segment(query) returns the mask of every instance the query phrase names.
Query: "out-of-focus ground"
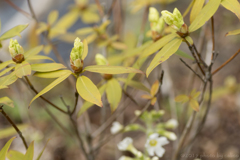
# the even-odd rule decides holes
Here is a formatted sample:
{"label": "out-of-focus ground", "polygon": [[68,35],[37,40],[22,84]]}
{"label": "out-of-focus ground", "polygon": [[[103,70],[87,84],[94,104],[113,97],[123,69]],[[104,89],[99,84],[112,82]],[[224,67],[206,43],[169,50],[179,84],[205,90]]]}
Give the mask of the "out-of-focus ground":
{"label": "out-of-focus ground", "polygon": [[[51,110],[67,128],[71,128],[68,117],[61,114],[39,99],[28,110],[28,104],[33,96],[33,93],[26,87],[22,81],[18,80],[16,84],[11,86],[9,90],[0,91],[0,96],[10,96],[15,102],[15,109],[5,107],[6,111],[15,123],[26,123],[32,126],[23,132],[29,143],[34,140],[36,155],[38,154],[49,138],[51,139],[43,155],[43,160],[78,160],[83,159],[78,143],[63,132],[51,119],[46,113],[43,107],[49,107]],[[195,140],[192,146],[191,150],[186,150],[182,153],[182,157],[189,157],[187,159],[201,158],[203,160],[216,160],[220,159],[237,160],[240,158],[240,99],[239,89],[233,92],[224,94],[213,100],[211,108],[204,127],[200,134]],[[240,28],[240,24],[238,19],[234,14],[222,7],[221,6],[214,17],[215,23],[215,28],[216,50],[219,54],[217,59],[214,65],[213,70],[217,68],[239,49],[240,43],[240,36],[233,36],[225,37],[225,34],[229,31]],[[180,62],[179,57],[174,55],[166,62],[164,62],[164,67],[169,76],[164,77],[163,89],[163,96],[159,99],[161,104],[160,108],[166,111],[163,121],[168,120],[171,116],[168,94],[173,90],[175,95],[181,94],[189,92],[189,75],[191,72]],[[112,160],[117,159],[123,154],[117,150],[116,144],[128,135],[134,139],[134,144],[138,149],[143,151],[146,138],[142,133],[132,132],[117,137],[106,144],[99,152],[96,160]],[[42,0],[32,2],[40,21],[46,21],[48,13],[52,10],[57,8],[62,16],[67,10],[67,6],[74,2],[65,0]],[[0,16],[2,23],[2,33],[12,27],[19,24],[31,21],[15,11],[6,2],[0,1]],[[224,80],[230,75],[236,78],[238,84],[240,77],[240,56],[237,56],[234,60],[213,77],[214,89],[224,87]],[[142,19],[143,9],[134,15],[130,13],[129,1],[124,1],[124,25],[125,33],[129,31],[135,34],[139,33],[141,23]],[[44,96],[56,103],[63,106],[60,99],[60,95],[64,97],[67,103],[71,106],[74,104],[74,89],[69,89],[71,85],[65,82]],[[92,132],[100,126],[101,120],[102,109],[96,106],[88,110],[90,120],[92,124],[91,128]],[[123,103],[128,106],[127,110],[117,120],[126,125],[134,116],[134,110],[141,109],[136,106],[131,101],[127,102],[122,102],[121,107]],[[166,7],[171,11],[176,7],[183,13],[190,2],[189,0],[178,0]],[[202,54],[211,53],[211,33],[209,25],[207,24],[205,43]],[[67,63],[72,44],[66,44],[59,42],[58,47],[61,53],[66,59]],[[166,152],[162,159],[168,160],[172,157],[174,146],[177,142],[173,142],[165,146]],[[147,102],[139,98],[144,92],[129,89],[129,91],[132,95],[139,103],[143,107]],[[35,78],[31,78],[38,91],[51,82],[51,80],[41,79],[41,83]],[[13,143],[12,148],[22,152],[26,152],[19,137]],[[3,42],[4,48],[0,50],[1,56],[1,60],[5,60],[9,58],[6,53],[8,42]],[[78,119],[79,129],[82,134],[85,134],[84,115]],[[13,2],[29,12],[26,1],[20,1],[14,0]],[[5,128],[10,126],[3,116],[0,116],[0,129]],[[27,46],[29,32],[27,30],[23,32],[23,38],[19,41]],[[148,80],[152,84],[156,79],[158,74],[155,70]],[[88,74],[96,84],[99,80],[100,76],[96,74]],[[186,118],[179,114],[180,124],[187,121],[189,114],[184,114]],[[199,30],[192,35],[194,42],[198,45]],[[10,137],[8,137],[0,140],[0,149],[5,144]],[[99,1],[107,7],[111,6],[110,0]],[[78,21],[73,28],[77,29],[83,26],[82,22]],[[181,134],[183,127],[181,124],[176,131],[177,135]],[[182,45],[181,49],[190,54],[186,45]],[[107,118],[112,113],[108,107],[106,110]],[[199,90],[199,83],[197,80],[194,86]],[[182,105],[177,105],[177,110],[181,110]],[[184,21],[189,24],[188,15]],[[109,128],[103,133],[109,135]],[[156,4],[157,9],[162,7]],[[172,81],[172,87],[168,84]],[[79,101],[78,110],[81,105]],[[191,61],[186,60],[190,65]],[[51,57],[55,57],[51,52]],[[88,60],[90,64],[92,60]],[[101,52],[101,50],[96,51]]]}

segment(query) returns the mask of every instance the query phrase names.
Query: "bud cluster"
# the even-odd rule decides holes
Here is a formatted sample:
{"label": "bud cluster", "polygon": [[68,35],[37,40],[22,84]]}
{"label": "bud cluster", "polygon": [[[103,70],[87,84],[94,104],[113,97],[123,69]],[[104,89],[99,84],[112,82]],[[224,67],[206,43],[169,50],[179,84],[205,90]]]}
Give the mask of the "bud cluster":
{"label": "bud cluster", "polygon": [[84,45],[83,44],[79,38],[76,38],[74,43],[74,47],[73,47],[71,52],[70,54],[70,58],[71,68],[76,72],[74,73],[78,73],[82,71],[83,63],[82,57],[84,49]]}
{"label": "bud cluster", "polygon": [[11,39],[10,42],[9,47],[9,51],[14,62],[19,63],[21,63],[24,59],[24,51],[22,47],[18,42],[15,38],[15,40]]}

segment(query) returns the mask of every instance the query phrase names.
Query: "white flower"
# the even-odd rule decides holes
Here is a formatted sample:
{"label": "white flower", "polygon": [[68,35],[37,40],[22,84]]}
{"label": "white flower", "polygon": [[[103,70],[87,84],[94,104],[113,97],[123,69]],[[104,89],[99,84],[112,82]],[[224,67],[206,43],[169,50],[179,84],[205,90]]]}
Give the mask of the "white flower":
{"label": "white flower", "polygon": [[122,130],[123,128],[123,127],[119,122],[115,121],[116,122],[113,122],[111,129],[110,128],[111,134],[115,134]]}
{"label": "white flower", "polygon": [[159,160],[159,158],[155,156],[156,157],[154,157],[150,160]]}
{"label": "white flower", "polygon": [[127,137],[121,141],[118,145],[118,149],[121,151],[129,151],[133,153],[136,157],[142,157],[142,153],[135,148],[132,143],[133,143],[133,142],[132,138],[128,137]]}
{"label": "white flower", "polygon": [[171,119],[167,121],[165,125],[167,127],[165,128],[174,129],[178,126],[178,121],[174,119]]}
{"label": "white flower", "polygon": [[134,160],[132,158],[124,156],[122,156],[118,159],[121,160]]}
{"label": "white flower", "polygon": [[166,132],[168,131],[164,132],[164,136],[165,136],[169,139],[173,141],[177,139],[177,138],[176,134],[172,132]]}
{"label": "white flower", "polygon": [[150,156],[154,156],[154,152],[158,157],[162,157],[165,152],[165,149],[161,146],[168,144],[169,142],[166,137],[159,137],[159,134],[158,133],[154,133],[150,135],[145,145],[146,148],[148,153]]}

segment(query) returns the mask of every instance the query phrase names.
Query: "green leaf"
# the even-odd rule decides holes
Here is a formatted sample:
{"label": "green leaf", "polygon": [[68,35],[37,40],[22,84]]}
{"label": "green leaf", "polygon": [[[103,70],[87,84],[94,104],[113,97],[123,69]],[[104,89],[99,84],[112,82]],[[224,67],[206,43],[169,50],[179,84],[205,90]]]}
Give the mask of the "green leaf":
{"label": "green leaf", "polygon": [[40,64],[31,64],[31,67],[33,71],[42,72],[48,72],[57,70],[61,69],[66,68],[65,66],[60,63],[42,63]]}
{"label": "green leaf", "polygon": [[57,85],[59,84],[70,76],[72,74],[69,72],[63,75],[57,79],[55,80],[50,84],[46,87],[34,97],[31,101],[29,105],[30,106],[32,102],[36,99],[49,91]]}
{"label": "green leaf", "polygon": [[[12,127],[4,128],[6,129],[1,129],[0,131],[1,135],[0,133],[0,139],[6,138],[12,136],[17,135],[18,134],[15,129],[11,126]],[[18,125],[17,126],[20,131],[26,130],[25,129],[30,125],[26,124],[20,124]]]}
{"label": "green leaf", "polygon": [[201,10],[204,4],[205,0],[197,0],[195,1],[190,14],[190,23],[192,23],[195,19]]}
{"label": "green leaf", "polygon": [[218,8],[221,2],[221,0],[210,0],[203,8],[192,23],[191,24],[189,27],[189,32],[191,32],[195,31],[204,25],[205,23],[206,22],[214,15]]}
{"label": "green leaf", "polygon": [[29,56],[30,57],[37,55],[40,51],[41,52],[43,48],[43,45],[39,46],[38,46],[31,49],[24,53],[24,56],[27,60]]}
{"label": "green leaf", "polygon": [[91,66],[88,66],[84,68],[84,71],[94,72],[96,73],[111,74],[117,74],[132,73],[138,73],[145,74],[142,71],[134,68],[129,67],[117,66],[100,65],[99,65],[95,65]]}
{"label": "green leaf", "polygon": [[103,106],[101,99],[101,95],[99,91],[93,82],[88,78],[84,76],[79,76],[81,77],[78,77],[76,85],[77,90],[80,96],[85,100],[95,104],[101,107]]}
{"label": "green leaf", "polygon": [[240,5],[238,1],[239,0],[222,0],[221,5],[235,14],[237,14],[235,15],[239,18],[237,19],[240,19]]}
{"label": "green leaf", "polygon": [[132,80],[128,80],[124,78],[118,78],[119,81],[126,83],[130,86],[136,89],[137,89],[148,92],[149,94],[150,92],[150,90],[144,85],[140,82]]}
{"label": "green leaf", "polygon": [[89,34],[94,32],[94,29],[91,27],[85,27],[87,28],[83,28],[76,30],[75,34],[76,33],[78,35],[84,35]]}
{"label": "green leaf", "polygon": [[23,25],[19,25],[5,32],[0,38],[0,40],[3,40],[11,38],[17,36],[21,37],[20,33],[29,25],[27,24]]}
{"label": "green leaf", "polygon": [[32,142],[29,146],[26,153],[24,157],[24,160],[33,160],[34,152],[34,142]]}
{"label": "green leaf", "polygon": [[15,64],[15,62],[11,60],[7,60],[9,61],[6,61],[2,63],[0,63],[0,70],[1,70],[11,64]]}
{"label": "green leaf", "polygon": [[0,160],[5,160],[5,159],[7,155],[8,150],[12,142],[16,137],[14,137],[10,139],[1,150],[0,153]]}
{"label": "green leaf", "polygon": [[188,54],[183,51],[178,49],[175,54],[176,55],[186,58],[193,60],[194,60],[194,58]]}
{"label": "green leaf", "polygon": [[[77,117],[80,117],[86,110],[87,112],[87,108],[88,109],[94,105],[94,104],[87,101],[85,101],[81,107],[77,115]],[[105,92],[107,84],[103,84],[105,85],[102,85],[99,89],[100,94],[103,95],[104,91]]]}
{"label": "green leaf", "polygon": [[5,76],[4,76],[0,78],[0,88],[6,86],[7,86],[15,82],[18,78],[16,75],[15,71],[10,74]]}
{"label": "green leaf", "polygon": [[39,155],[36,160],[40,160],[41,157],[47,145],[50,140],[49,138],[43,149]]}
{"label": "green leaf", "polygon": [[8,68],[7,68],[1,72],[0,73],[0,77],[4,75],[13,69],[14,69],[14,67],[10,67]]}
{"label": "green leaf", "polygon": [[56,70],[58,71],[46,72],[47,73],[43,72],[38,72],[34,73],[34,76],[42,78],[57,78],[62,76],[68,73],[72,74],[70,73],[73,73],[69,70]]}
{"label": "green leaf", "polygon": [[86,39],[85,38],[83,42],[84,46],[84,51],[82,56],[82,60],[84,60],[86,57],[88,53],[88,43]]}
{"label": "green leaf", "polygon": [[53,12],[52,10],[48,16],[48,23],[49,25],[53,25],[56,21],[58,18],[59,14],[57,10],[54,10]]}
{"label": "green leaf", "polygon": [[111,79],[107,81],[106,93],[108,101],[110,104],[111,110],[112,112],[116,110],[118,106],[119,102],[120,103],[122,95],[122,89],[118,81],[114,78]]}
{"label": "green leaf", "polygon": [[25,61],[30,62],[28,61],[33,61],[38,60],[36,61],[41,60],[50,60],[54,62],[55,61],[51,58],[47,56],[37,55],[33,56],[31,56],[26,59]]}
{"label": "green leaf", "polygon": [[31,75],[31,67],[29,63],[25,61],[24,61],[21,63],[16,64],[15,71],[17,77],[22,78],[22,77]]}
{"label": "green leaf", "polygon": [[[0,104],[3,104],[13,108],[14,107],[14,103],[13,102],[10,98],[6,97],[2,97],[1,99],[0,97]],[[1,134],[0,136],[1,138]]]}
{"label": "green leaf", "polygon": [[18,151],[12,150],[10,150],[7,155],[7,158],[10,160],[23,160],[25,155],[22,153]]}
{"label": "green leaf", "polygon": [[145,131],[145,130],[141,125],[137,124],[131,124],[127,125],[124,129],[124,132],[137,131],[142,130],[140,131]]}
{"label": "green leaf", "polygon": [[225,36],[236,35],[240,34],[240,29],[236,29],[238,30],[229,31]]}
{"label": "green leaf", "polygon": [[146,73],[147,77],[148,77],[150,73],[151,73],[153,69],[161,63],[165,61],[173,54],[177,51],[180,46],[182,42],[182,39],[176,38],[170,42],[161,49],[156,55],[152,61],[147,69]]}
{"label": "green leaf", "polygon": [[169,42],[175,38],[176,37],[177,37],[179,36],[175,33],[171,33],[173,34],[170,34],[160,39],[151,45],[146,48],[143,52],[140,57],[143,58],[149,56],[157,51],[167,44]]}

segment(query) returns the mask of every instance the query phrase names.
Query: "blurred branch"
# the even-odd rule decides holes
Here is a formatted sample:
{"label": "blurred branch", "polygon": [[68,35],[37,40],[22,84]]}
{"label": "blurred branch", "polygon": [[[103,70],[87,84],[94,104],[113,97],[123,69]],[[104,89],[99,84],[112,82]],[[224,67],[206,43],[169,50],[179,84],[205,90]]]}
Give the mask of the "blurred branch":
{"label": "blurred branch", "polygon": [[3,106],[0,106],[0,111],[3,115],[9,122],[16,131],[22,140],[24,145],[27,151],[28,147],[28,146],[25,139],[22,134],[22,133],[18,128],[15,123],[14,123],[3,109]]}
{"label": "blurred branch", "polygon": [[104,16],[104,12],[102,7],[99,1],[100,0],[95,0],[95,2],[97,5],[99,12],[102,18]]}

